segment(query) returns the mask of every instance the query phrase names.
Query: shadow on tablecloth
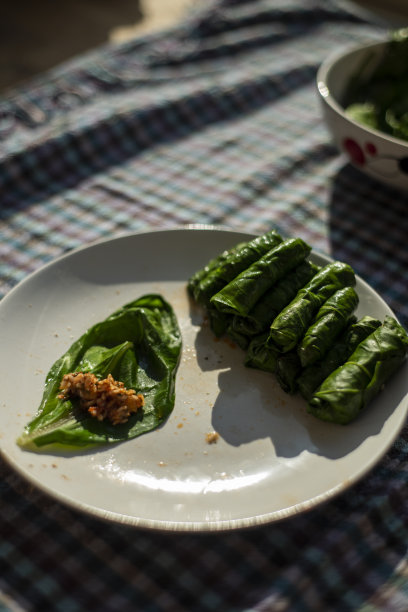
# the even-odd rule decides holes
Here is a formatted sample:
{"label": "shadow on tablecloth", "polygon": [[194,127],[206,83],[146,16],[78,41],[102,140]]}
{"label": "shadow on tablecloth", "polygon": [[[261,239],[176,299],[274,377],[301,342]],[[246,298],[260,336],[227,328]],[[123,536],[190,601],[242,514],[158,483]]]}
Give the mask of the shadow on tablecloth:
{"label": "shadow on tablecloth", "polygon": [[401,279],[406,278],[408,267],[408,250],[407,246],[408,226],[408,197],[401,197],[401,192],[372,179],[348,164],[341,169],[333,180],[328,210],[329,218],[328,226],[331,257],[350,263],[358,274],[372,286],[398,315],[403,325],[408,326],[408,305],[405,298],[406,285],[402,286]]}

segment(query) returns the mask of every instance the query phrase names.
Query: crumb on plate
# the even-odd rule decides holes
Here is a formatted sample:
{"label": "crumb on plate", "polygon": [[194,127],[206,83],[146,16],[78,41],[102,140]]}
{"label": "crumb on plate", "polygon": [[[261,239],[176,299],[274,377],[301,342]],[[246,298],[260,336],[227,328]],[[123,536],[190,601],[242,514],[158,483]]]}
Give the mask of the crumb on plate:
{"label": "crumb on plate", "polygon": [[206,442],[209,444],[213,444],[217,442],[219,437],[219,435],[217,432],[213,431],[214,432],[207,433],[206,436]]}

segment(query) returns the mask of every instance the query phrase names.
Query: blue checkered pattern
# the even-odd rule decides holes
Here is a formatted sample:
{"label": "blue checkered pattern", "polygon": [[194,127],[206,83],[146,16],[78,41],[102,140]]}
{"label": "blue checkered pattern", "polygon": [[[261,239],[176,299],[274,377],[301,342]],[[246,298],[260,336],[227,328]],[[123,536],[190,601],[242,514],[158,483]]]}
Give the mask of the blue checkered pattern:
{"label": "blue checkered pattern", "polygon": [[[405,326],[408,322],[407,195],[361,175],[338,154],[323,123],[315,86],[316,69],[331,51],[383,37],[385,31],[350,12],[334,0],[216,0],[199,4],[189,19],[175,29],[115,46],[107,46],[74,60],[3,96],[0,102],[0,291],[2,296],[34,270],[64,252],[103,237],[140,229],[198,223],[218,224],[260,233],[274,226],[285,235],[300,236],[320,251],[347,262],[384,297]],[[283,523],[247,531],[213,535],[167,534],[144,532],[82,516],[32,489],[5,465],[0,463],[0,610],[191,612],[268,612],[408,610],[408,461],[408,429],[404,430],[383,461],[359,484],[324,506]]]}

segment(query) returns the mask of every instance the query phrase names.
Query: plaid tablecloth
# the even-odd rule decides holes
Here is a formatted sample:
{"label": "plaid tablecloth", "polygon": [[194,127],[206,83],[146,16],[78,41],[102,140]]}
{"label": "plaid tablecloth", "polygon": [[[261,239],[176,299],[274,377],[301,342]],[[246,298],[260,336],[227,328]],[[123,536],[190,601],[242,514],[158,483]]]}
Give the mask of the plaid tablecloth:
{"label": "plaid tablecloth", "polygon": [[[384,36],[385,30],[330,0],[221,0],[199,4],[188,19],[175,29],[117,45],[106,46],[74,60],[3,96],[0,102],[0,176],[1,296],[46,262],[71,249],[98,239],[136,230],[196,223],[218,224],[260,233],[274,226],[285,235],[301,236],[319,250],[347,262],[383,296],[405,326],[408,322],[408,195],[382,185],[354,170],[334,148],[322,119],[315,86],[316,69],[329,53],[362,41],[372,41]],[[408,610],[408,431],[406,427],[388,454],[365,479],[334,500],[294,519],[252,530],[203,535],[148,532],[105,522],[75,512],[31,488],[2,462],[0,469],[0,610],[191,612],[357,610],[368,612]]]}

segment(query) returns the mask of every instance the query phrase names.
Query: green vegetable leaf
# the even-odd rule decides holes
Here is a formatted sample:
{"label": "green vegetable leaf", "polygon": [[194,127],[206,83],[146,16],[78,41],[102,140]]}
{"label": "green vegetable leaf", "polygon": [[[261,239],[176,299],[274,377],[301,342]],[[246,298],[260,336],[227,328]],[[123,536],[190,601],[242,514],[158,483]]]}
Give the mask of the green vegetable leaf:
{"label": "green vegetable leaf", "polygon": [[[38,413],[27,426],[16,442],[22,447],[35,450],[47,445],[56,444],[77,448],[93,444],[104,444],[127,440],[157,428],[169,415],[173,409],[175,397],[175,378],[181,351],[181,336],[176,317],[170,305],[160,295],[148,294],[122,307],[107,318],[88,329],[52,366],[46,378],[45,387]],[[127,423],[116,425],[99,421],[80,409],[72,400],[59,398],[59,386],[64,375],[76,371],[87,371],[102,379],[110,374],[130,389],[143,394],[145,401],[144,407],[130,417]]]}
{"label": "green vegetable leaf", "polygon": [[369,127],[376,129],[380,129],[380,123],[378,117],[378,113],[374,104],[370,103],[355,103],[347,107],[346,112],[347,116],[358,123],[361,123]]}
{"label": "green vegetable leaf", "polygon": [[345,112],[352,119],[370,128],[374,128],[404,140],[408,140],[408,40],[407,29],[402,29],[394,33],[393,38],[385,45],[381,55],[369,52],[350,80],[344,100]]}

